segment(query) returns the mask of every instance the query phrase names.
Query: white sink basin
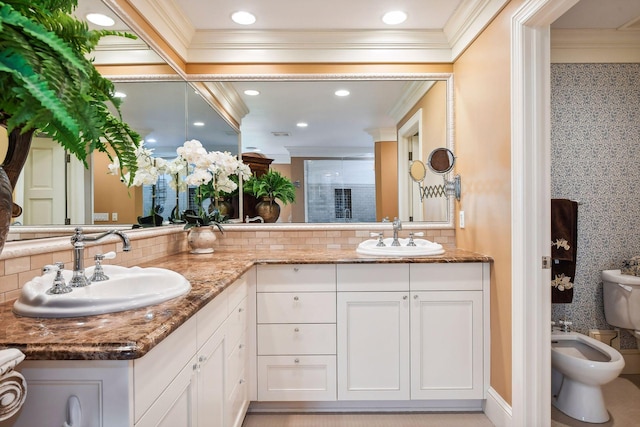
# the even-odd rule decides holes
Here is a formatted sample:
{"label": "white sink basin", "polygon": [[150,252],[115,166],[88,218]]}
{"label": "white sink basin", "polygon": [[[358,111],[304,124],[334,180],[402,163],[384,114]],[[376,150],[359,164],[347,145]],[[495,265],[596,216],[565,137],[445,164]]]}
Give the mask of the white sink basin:
{"label": "white sink basin", "polygon": [[[161,268],[124,267],[113,265],[104,265],[103,269],[109,280],[92,283],[87,287],[73,288],[72,292],[64,294],[48,294],[47,291],[52,285],[56,273],[48,273],[38,277],[25,284],[19,298],[14,304],[13,310],[16,314],[29,317],[40,317],[57,318],[83,316],[123,311],[143,307],[160,303],[187,293],[191,288],[189,281],[183,276],[173,271]],[[64,270],[63,275],[67,284],[72,276],[72,271]],[[84,270],[88,278],[92,275],[93,266]]]}
{"label": "white sink basin", "polygon": [[379,239],[372,239],[361,242],[356,250],[357,253],[364,255],[400,257],[433,256],[443,254],[445,251],[441,245],[424,239],[414,239],[415,246],[407,246],[409,238],[399,238],[398,240],[401,246],[391,246],[393,238],[386,238],[382,240],[386,246],[377,246]]}

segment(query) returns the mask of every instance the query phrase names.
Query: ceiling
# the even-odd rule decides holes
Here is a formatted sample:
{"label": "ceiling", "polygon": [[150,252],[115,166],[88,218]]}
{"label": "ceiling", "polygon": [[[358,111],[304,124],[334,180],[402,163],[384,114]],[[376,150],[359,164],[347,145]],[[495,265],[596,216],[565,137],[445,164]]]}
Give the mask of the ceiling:
{"label": "ceiling", "polygon": [[[250,28],[233,23],[229,15],[240,8],[238,0],[79,0],[77,15],[82,17],[89,11],[115,12],[131,23],[131,27],[116,17],[116,29],[132,29],[148,40],[152,48],[157,48],[158,40],[148,37],[145,28],[135,22],[123,4],[128,4],[141,13],[177,56],[188,63],[319,62],[416,62],[453,62],[508,1],[501,0],[325,0],[321,2],[282,0],[244,0],[240,7],[255,14],[258,20]],[[342,156],[353,147],[360,147],[363,154],[374,141],[367,129],[395,127],[397,117],[389,113],[409,89],[406,82],[360,82],[349,82],[352,95],[347,99],[338,100],[331,94],[341,85],[336,82],[286,82],[236,83],[233,88],[248,112],[242,119],[243,150],[248,146],[259,147],[266,155],[287,163],[289,152],[297,147],[325,147],[324,153]],[[629,30],[640,29],[640,0],[582,0],[553,24],[552,29],[604,29]],[[117,39],[101,44],[96,63],[121,61],[139,63],[158,61],[158,56],[142,42]],[[145,106],[139,106],[133,96],[126,99],[129,111],[159,118],[172,106],[165,98],[153,99],[167,95],[157,89],[145,92]],[[409,14],[404,23],[391,27],[382,23],[381,16],[390,9],[402,9]],[[167,120],[147,118],[143,134],[153,126],[158,133]],[[249,87],[260,90],[262,95],[255,97],[242,96],[242,90]],[[308,128],[300,129],[294,125],[299,121],[309,122]],[[286,132],[289,137],[274,137],[271,132]],[[171,62],[175,60],[163,53],[162,58]],[[292,150],[276,148],[288,145]],[[324,101],[333,103],[330,109]]]}

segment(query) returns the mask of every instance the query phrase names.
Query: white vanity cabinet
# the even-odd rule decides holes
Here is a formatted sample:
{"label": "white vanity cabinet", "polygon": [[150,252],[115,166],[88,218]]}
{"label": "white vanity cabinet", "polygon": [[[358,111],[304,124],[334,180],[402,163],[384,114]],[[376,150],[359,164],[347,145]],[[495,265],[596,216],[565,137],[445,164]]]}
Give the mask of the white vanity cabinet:
{"label": "white vanity cabinet", "polygon": [[257,265],[256,307],[257,329],[257,401],[330,401],[336,399],[336,305],[335,264],[299,264],[295,265]]}
{"label": "white vanity cabinet", "polygon": [[337,266],[338,400],[438,400],[483,399],[488,382],[488,305],[489,265],[484,263],[417,263],[413,264],[341,264]]}
{"label": "white vanity cabinet", "polygon": [[248,298],[255,293],[255,269],[251,269],[144,356],[131,361],[30,361],[22,363],[22,371],[28,381],[29,393],[23,410],[14,424],[15,427],[59,427],[67,422],[66,403],[70,395],[78,396],[82,410],[82,427],[159,427],[192,426],[241,427],[249,402],[248,378],[250,353],[247,326],[249,322]]}

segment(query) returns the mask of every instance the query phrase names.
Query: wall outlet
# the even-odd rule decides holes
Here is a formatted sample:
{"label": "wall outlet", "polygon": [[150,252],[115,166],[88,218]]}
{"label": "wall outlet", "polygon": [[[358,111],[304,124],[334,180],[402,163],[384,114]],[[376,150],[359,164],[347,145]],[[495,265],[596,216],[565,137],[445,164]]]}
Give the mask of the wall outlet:
{"label": "wall outlet", "polygon": [[465,227],[465,215],[464,211],[459,211],[459,228],[464,229]]}
{"label": "wall outlet", "polygon": [[117,212],[113,212],[111,215],[112,221],[117,221],[118,219],[118,214]]}
{"label": "wall outlet", "polygon": [[107,213],[95,213],[94,211],[93,216],[93,220],[96,221],[105,221],[103,222],[109,221],[109,214]]}

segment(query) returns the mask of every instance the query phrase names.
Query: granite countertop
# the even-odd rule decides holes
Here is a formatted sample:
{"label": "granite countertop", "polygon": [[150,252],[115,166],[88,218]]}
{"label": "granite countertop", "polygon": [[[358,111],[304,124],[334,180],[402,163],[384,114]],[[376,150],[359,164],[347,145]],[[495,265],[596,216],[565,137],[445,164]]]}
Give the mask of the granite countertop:
{"label": "granite countertop", "polygon": [[0,305],[0,349],[11,347],[20,349],[29,360],[126,360],[140,358],[192,316],[255,264],[346,263],[398,263],[491,262],[492,258],[475,253],[457,249],[452,249],[439,256],[418,258],[381,258],[359,255],[353,250],[265,251],[250,252],[244,251],[218,250],[214,254],[196,255],[185,253],[162,258],[140,266],[147,267],[156,266],[170,269],[182,274],[190,281],[192,288],[188,294],[159,304],[129,311],[82,317],[55,319],[19,317],[12,312],[13,300]]}

